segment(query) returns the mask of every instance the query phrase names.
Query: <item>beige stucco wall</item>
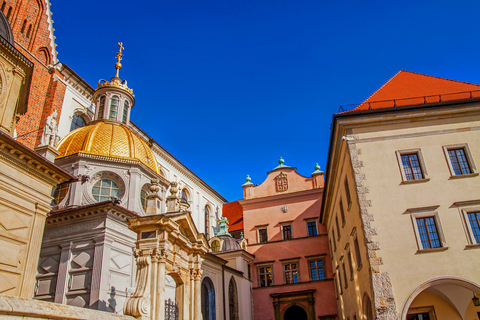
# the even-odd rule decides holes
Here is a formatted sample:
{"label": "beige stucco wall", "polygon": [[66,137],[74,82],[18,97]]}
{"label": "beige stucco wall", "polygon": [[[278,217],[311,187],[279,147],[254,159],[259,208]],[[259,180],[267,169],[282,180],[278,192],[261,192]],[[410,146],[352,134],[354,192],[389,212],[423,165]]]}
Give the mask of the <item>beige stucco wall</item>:
{"label": "beige stucco wall", "polygon": [[[480,202],[480,176],[474,176],[452,179],[442,146],[461,144],[468,144],[474,164],[480,164],[480,141],[479,136],[480,114],[475,116],[453,117],[445,115],[440,119],[432,119],[424,118],[422,122],[415,123],[396,121],[388,125],[370,130],[366,128],[354,129],[353,134],[359,136],[355,146],[361,150],[358,160],[363,162],[362,172],[367,176],[365,184],[369,187],[368,199],[373,203],[369,211],[375,218],[371,225],[377,230],[376,242],[380,243],[380,250],[383,264],[380,268],[381,272],[389,272],[399,313],[410,293],[418,286],[430,278],[447,275],[461,276],[479,283],[478,264],[473,261],[480,262],[477,247],[468,248],[468,240],[465,232],[463,217],[454,202],[475,200]],[[436,206],[446,243],[446,250],[423,253],[419,250],[409,209]],[[420,148],[430,181],[408,184],[403,184],[401,173],[395,151]]]}
{"label": "beige stucco wall", "polygon": [[[433,278],[442,280],[455,279],[455,285],[465,283],[464,291],[480,289],[480,278],[477,267],[480,260],[478,253],[480,246],[471,243],[462,209],[480,210],[480,175],[452,176],[443,146],[466,145],[471,154],[472,170],[480,164],[480,109],[478,105],[460,105],[429,109],[421,109],[403,112],[340,118],[337,123],[333,144],[334,164],[327,180],[327,202],[324,219],[329,231],[329,237],[332,242],[332,228],[335,224],[335,214],[341,220],[338,208],[339,196],[344,196],[344,180],[347,175],[350,181],[355,181],[355,186],[351,185],[353,202],[350,212],[346,211],[347,221],[336,249],[344,249],[346,245],[344,235],[348,235],[353,225],[362,225],[364,242],[359,238],[362,254],[368,254],[368,269],[372,278],[362,277],[355,278],[355,295],[346,290],[340,300],[339,305],[345,318],[362,309],[362,292],[372,290],[372,303],[383,319],[401,319],[412,301],[417,305],[425,298],[414,300],[416,295],[424,289],[423,285]],[[438,227],[443,233],[444,244],[442,248],[422,251],[417,242],[416,225],[411,216],[425,213],[437,215],[439,223]],[[427,176],[423,181],[404,183],[396,151],[420,150]],[[333,266],[341,264],[341,252],[335,252]],[[473,312],[469,306],[462,316]],[[355,206],[359,200],[359,209]]]}

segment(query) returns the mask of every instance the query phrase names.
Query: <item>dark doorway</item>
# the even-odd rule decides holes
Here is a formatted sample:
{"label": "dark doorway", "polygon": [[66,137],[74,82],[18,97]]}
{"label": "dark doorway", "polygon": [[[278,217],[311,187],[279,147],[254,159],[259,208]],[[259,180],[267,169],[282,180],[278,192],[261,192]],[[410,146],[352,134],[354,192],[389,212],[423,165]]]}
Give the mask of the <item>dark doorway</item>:
{"label": "dark doorway", "polygon": [[302,307],[296,305],[289,307],[285,312],[284,316],[284,320],[308,320],[308,317],[306,312]]}

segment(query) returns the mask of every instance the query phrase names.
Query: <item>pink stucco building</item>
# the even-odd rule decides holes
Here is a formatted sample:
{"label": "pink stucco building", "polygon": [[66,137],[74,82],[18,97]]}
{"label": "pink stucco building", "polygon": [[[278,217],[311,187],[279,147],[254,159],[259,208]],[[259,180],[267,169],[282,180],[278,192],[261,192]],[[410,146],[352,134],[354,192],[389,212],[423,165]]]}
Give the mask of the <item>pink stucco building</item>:
{"label": "pink stucco building", "polygon": [[[255,256],[252,268],[254,318],[260,320],[289,320],[336,319],[337,310],[333,277],[326,228],[318,223],[324,184],[324,175],[317,165],[310,177],[305,177],[297,173],[295,168],[284,165],[284,160],[280,158],[278,166],[269,172],[265,181],[259,185],[254,185],[248,175],[244,186],[244,200],[238,200],[243,209],[243,233],[248,242],[247,251]],[[224,215],[228,218],[229,214],[228,210],[224,210]]]}

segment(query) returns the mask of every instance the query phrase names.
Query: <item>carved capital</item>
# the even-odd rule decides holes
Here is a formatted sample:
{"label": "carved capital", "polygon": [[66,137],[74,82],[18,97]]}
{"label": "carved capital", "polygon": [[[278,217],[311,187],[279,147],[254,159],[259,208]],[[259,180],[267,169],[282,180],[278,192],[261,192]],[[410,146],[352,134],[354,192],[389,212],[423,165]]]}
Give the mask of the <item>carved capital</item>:
{"label": "carved capital", "polygon": [[151,255],[153,263],[154,262],[165,262],[165,260],[167,256],[166,250],[162,249],[155,248],[152,253]]}

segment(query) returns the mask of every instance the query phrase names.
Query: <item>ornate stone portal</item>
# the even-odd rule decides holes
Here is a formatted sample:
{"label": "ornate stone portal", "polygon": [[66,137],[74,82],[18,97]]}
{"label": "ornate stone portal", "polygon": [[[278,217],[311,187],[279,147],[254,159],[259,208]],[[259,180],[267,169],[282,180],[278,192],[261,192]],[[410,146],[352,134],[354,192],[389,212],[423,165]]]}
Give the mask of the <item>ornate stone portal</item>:
{"label": "ornate stone portal", "polygon": [[137,262],[136,289],[134,293],[127,301],[124,308],[124,313],[143,320],[150,320],[165,319],[165,275],[169,275],[176,281],[176,299],[179,309],[179,319],[185,320],[190,319],[202,319],[201,308],[201,284],[202,272],[201,267],[204,254],[208,252],[208,245],[204,235],[198,232],[188,211],[177,211],[164,214],[153,215],[127,220],[128,227],[139,234],[134,252]]}

